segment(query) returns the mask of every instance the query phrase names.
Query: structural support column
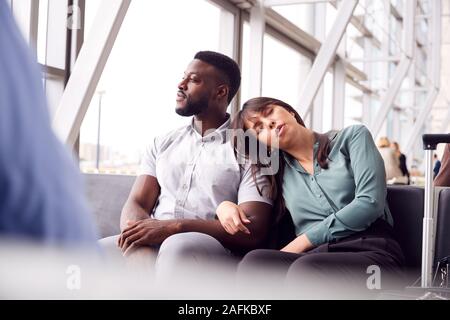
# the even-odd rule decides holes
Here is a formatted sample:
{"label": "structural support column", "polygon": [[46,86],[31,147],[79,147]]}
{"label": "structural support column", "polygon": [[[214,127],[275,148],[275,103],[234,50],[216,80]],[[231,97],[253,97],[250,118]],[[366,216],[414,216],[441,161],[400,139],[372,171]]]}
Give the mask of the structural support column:
{"label": "structural support column", "polygon": [[132,0],[104,0],[101,4],[94,22],[89,36],[85,41],[66,87],[53,121],[54,129],[61,140],[71,147],[73,147],[79,133],[82,121],[94,93],[103,70],[131,1]]}
{"label": "structural support column", "polygon": [[[314,101],[314,106],[312,112],[312,128],[317,132],[322,132],[323,130],[324,89],[324,85],[322,81]],[[317,39],[321,42],[325,41],[326,33],[326,3],[316,3],[314,7],[314,34]]]}
{"label": "structural support column", "polygon": [[[369,126],[372,118],[371,116],[372,112],[372,93],[364,92],[363,91],[362,116],[362,123],[367,126]],[[370,61],[373,57],[373,53],[371,40],[366,36],[364,34],[363,43],[364,54],[364,58]],[[373,65],[369,62],[364,62],[363,67],[363,71],[368,77],[369,86],[372,86],[373,71]],[[372,5],[372,0],[365,0],[364,6],[369,9]]]}
{"label": "structural support column", "polygon": [[264,6],[260,1],[256,1],[255,5],[250,10],[250,62],[249,97],[262,96],[262,83],[263,61],[263,50],[265,26]]}
{"label": "structural support column", "polygon": [[346,79],[345,66],[342,60],[335,61],[335,65],[333,69],[334,76],[333,77],[333,98],[332,121],[332,130],[338,130],[344,127],[345,101],[345,83]]}

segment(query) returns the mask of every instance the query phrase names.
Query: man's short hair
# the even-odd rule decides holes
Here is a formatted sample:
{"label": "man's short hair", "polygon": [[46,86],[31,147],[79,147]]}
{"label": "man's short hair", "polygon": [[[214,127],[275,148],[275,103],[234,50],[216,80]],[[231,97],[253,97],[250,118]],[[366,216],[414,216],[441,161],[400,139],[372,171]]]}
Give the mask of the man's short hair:
{"label": "man's short hair", "polygon": [[209,51],[201,51],[195,54],[194,59],[198,59],[215,67],[223,73],[226,77],[228,82],[229,88],[228,102],[229,104],[237,92],[239,88],[241,80],[241,76],[239,66],[234,60],[227,56],[217,52]]}

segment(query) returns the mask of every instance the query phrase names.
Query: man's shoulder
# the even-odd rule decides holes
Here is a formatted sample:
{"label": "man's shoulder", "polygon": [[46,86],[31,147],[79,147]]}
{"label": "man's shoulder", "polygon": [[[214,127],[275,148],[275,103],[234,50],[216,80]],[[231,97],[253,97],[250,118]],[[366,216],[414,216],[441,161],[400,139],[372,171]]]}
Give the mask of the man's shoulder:
{"label": "man's shoulder", "polygon": [[171,143],[179,137],[181,136],[185,136],[188,131],[189,131],[190,125],[184,125],[182,126],[160,134],[156,136],[152,142],[152,144],[154,144],[159,148]]}

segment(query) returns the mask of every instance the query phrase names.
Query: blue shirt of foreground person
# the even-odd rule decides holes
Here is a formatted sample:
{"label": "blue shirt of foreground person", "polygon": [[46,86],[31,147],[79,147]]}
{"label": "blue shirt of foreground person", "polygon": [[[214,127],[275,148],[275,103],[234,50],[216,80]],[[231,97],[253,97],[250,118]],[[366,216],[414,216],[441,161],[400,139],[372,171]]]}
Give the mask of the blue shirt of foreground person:
{"label": "blue shirt of foreground person", "polygon": [[77,170],[67,151],[52,132],[47,107],[37,66],[34,64],[28,49],[12,17],[9,7],[4,0],[0,0],[0,239],[29,240],[52,245],[95,245],[96,233],[86,207]]}

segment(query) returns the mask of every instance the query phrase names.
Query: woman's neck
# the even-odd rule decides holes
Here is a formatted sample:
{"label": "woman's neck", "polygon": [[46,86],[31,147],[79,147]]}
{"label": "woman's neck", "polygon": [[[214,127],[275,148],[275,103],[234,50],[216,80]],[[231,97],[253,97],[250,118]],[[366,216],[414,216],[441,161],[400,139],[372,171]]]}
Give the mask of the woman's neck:
{"label": "woman's neck", "polygon": [[290,147],[283,151],[285,151],[292,155],[297,161],[302,162],[306,162],[313,161],[314,156],[313,152],[315,140],[315,136],[314,132],[300,125],[300,129],[296,131],[296,136],[292,138],[293,143]]}

